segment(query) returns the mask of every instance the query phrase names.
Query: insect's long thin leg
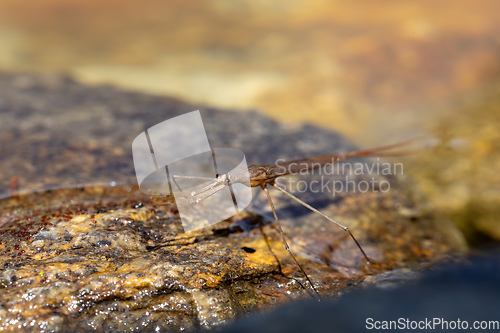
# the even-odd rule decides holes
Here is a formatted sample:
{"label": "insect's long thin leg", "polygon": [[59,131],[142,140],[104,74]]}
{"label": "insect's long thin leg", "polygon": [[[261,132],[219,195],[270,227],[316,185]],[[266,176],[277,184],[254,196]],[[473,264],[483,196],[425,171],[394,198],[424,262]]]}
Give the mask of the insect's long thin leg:
{"label": "insect's long thin leg", "polygon": [[[191,193],[191,194],[183,198],[181,198],[187,202],[185,202],[179,201],[179,204],[196,204],[212,196],[216,193],[223,189],[223,188],[227,185],[222,183],[218,183],[207,190],[201,191],[195,193]],[[198,195],[201,195],[197,197],[194,197]]]}
{"label": "insect's long thin leg", "polygon": [[339,226],[341,228],[349,234],[354,241],[361,252],[369,264],[370,263],[372,262],[370,260],[363,249],[357,240],[351,232],[347,227],[319,211],[305,202],[296,197],[292,194],[285,190],[273,184],[272,186],[275,188],[288,196],[301,204],[312,211],[320,215]]}
{"label": "insect's long thin leg", "polygon": [[176,180],[177,178],[184,179],[188,179],[205,180],[214,180],[214,178],[206,177],[191,176],[173,175],[172,178],[177,187],[178,187],[179,191],[182,191],[181,187],[179,185]]}
{"label": "insect's long thin leg", "polygon": [[314,286],[314,285],[305,271],[299,263],[294,255],[290,249],[288,244],[286,240],[286,237],[282,228],[278,217],[272,200],[268,190],[265,184],[262,188],[266,195],[268,199],[271,208],[275,219],[282,237],[283,242],[285,246],[285,248],[289,253],[301,271],[304,275],[314,291],[319,297],[319,293]]}
{"label": "insect's long thin leg", "polygon": [[[205,177],[185,176],[180,176],[174,175],[174,181],[175,183],[175,178],[182,178],[195,179],[208,180],[212,180],[212,182],[208,185],[196,191],[194,191],[185,196],[186,199],[191,198],[195,196],[211,190],[215,187],[220,185],[223,184],[222,182],[217,179],[209,178]],[[216,190],[214,193],[217,192]]]}
{"label": "insect's long thin leg", "polygon": [[172,178],[173,181],[177,187],[179,191],[182,191],[181,187],[179,185],[176,180],[176,178],[179,178],[179,176],[175,175],[173,175]]}
{"label": "insect's long thin leg", "polygon": [[214,178],[213,177],[209,177],[191,176],[177,175],[173,175],[173,178],[191,179],[206,180],[214,180]]}

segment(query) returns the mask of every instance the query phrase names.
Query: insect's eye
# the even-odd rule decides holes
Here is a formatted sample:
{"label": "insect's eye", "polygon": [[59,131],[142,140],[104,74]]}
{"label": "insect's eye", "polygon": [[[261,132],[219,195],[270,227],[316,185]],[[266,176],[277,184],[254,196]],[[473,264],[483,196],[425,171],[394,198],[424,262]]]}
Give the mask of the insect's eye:
{"label": "insect's eye", "polygon": [[216,178],[219,178],[221,175],[220,174],[216,174]]}

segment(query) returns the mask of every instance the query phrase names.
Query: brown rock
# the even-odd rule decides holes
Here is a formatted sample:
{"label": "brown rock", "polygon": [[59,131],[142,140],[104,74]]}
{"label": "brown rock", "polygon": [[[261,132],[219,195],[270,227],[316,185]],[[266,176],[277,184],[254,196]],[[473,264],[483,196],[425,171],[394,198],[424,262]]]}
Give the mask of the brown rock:
{"label": "brown rock", "polygon": [[[183,235],[175,202],[169,197],[150,197],[138,191],[135,185],[115,185],[135,182],[130,152],[130,143],[143,129],[175,115],[195,108],[174,100],[121,92],[107,87],[87,88],[61,77],[23,76],[30,84],[21,89],[9,84],[19,76],[0,75],[1,107],[11,116],[1,126],[1,179],[3,198],[0,202],[0,277],[2,285],[0,314],[4,330],[49,330],[76,331],[141,329],[148,330],[207,329],[222,325],[248,313],[267,310],[279,304],[314,295],[285,249],[275,225],[271,224],[260,193],[249,212],[205,229]],[[390,182],[391,191],[345,192],[314,191],[312,187],[299,195],[309,203],[349,226],[375,263],[367,267],[356,245],[339,228],[272,192],[289,240],[302,265],[323,297],[333,297],[358,285],[369,276],[372,284],[378,273],[401,267],[419,272],[421,262],[426,264],[464,250],[463,241],[450,224],[426,211],[420,200],[413,199],[408,184],[397,175],[353,175],[357,183],[371,179]],[[242,149],[251,163],[269,164],[279,157],[290,159],[355,148],[352,144],[337,134],[311,126],[292,127],[277,123],[256,113],[230,113],[214,110],[202,110],[206,128],[213,147],[230,146]],[[11,178],[18,177],[17,197],[12,197]],[[299,178],[309,182],[322,179],[325,174]],[[170,239],[168,246],[150,248]]]}

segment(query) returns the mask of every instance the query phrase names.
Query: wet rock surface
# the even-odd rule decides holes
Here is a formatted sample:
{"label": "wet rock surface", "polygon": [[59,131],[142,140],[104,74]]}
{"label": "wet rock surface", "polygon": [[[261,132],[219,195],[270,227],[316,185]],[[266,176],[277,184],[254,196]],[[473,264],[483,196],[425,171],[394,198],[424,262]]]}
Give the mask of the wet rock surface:
{"label": "wet rock surface", "polygon": [[[276,226],[272,224],[261,193],[256,193],[254,206],[245,213],[206,229],[183,234],[176,205],[172,197],[150,197],[136,190],[130,143],[143,130],[164,120],[199,108],[176,100],[119,91],[109,87],[90,88],[77,84],[68,78],[54,75],[35,76],[1,74],[0,189],[0,228],[1,330],[110,331],[201,330],[222,326],[247,313],[263,312],[296,299],[312,297],[311,289],[283,246]],[[359,182],[373,178],[390,182],[391,191],[346,192],[304,191],[297,196],[348,226],[359,240],[374,263],[368,266],[353,242],[337,227],[274,192],[272,194],[291,246],[322,297],[335,297],[348,290],[370,284],[396,283],[409,275],[388,277],[386,272],[407,270],[416,273],[429,264],[465,249],[461,236],[450,223],[427,212],[420,199],[412,196],[411,183],[395,175],[370,175],[363,173],[352,178]],[[292,126],[275,122],[255,112],[238,114],[202,108],[202,115],[212,147],[236,147],[244,151],[250,164],[272,164],[278,158],[290,159],[354,149],[354,145],[336,133],[311,126]],[[310,182],[325,175],[303,176]],[[167,246],[153,248],[164,240],[170,240]]]}
{"label": "wet rock surface", "polygon": [[[22,196],[17,199],[5,199],[2,203],[2,244],[1,275],[3,312],[1,316],[4,329],[81,329],[90,331],[94,329],[118,330],[147,328],[196,329],[222,324],[234,318],[238,313],[271,304],[280,299],[290,290],[300,295],[305,291],[292,280],[285,279],[280,274],[275,258],[268,248],[252,239],[244,241],[237,229],[231,232],[230,222],[222,222],[212,229],[183,235],[176,205],[168,198],[160,202],[152,202],[134,187],[94,188],[59,190]],[[170,245],[154,251],[148,248],[167,238],[174,238]],[[278,287],[278,281],[284,285]]]}

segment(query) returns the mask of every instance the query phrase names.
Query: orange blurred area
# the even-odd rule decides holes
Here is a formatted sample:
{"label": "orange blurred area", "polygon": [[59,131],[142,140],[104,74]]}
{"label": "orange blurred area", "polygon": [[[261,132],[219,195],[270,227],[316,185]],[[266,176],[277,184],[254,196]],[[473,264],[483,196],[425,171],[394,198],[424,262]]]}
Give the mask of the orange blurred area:
{"label": "orange blurred area", "polygon": [[309,122],[341,131],[362,144],[374,144],[407,137],[425,130],[439,112],[440,106],[465,94],[472,93],[500,77],[500,26],[498,22],[500,4],[497,0],[433,1],[351,1],[347,2],[320,0],[302,1],[164,1],[110,0],[102,1],[48,0],[41,2],[2,0],[0,4],[0,71],[58,71],[70,73],[83,82],[91,84],[107,83],[139,91],[178,97],[190,102],[235,109],[258,109],[282,121]]}

